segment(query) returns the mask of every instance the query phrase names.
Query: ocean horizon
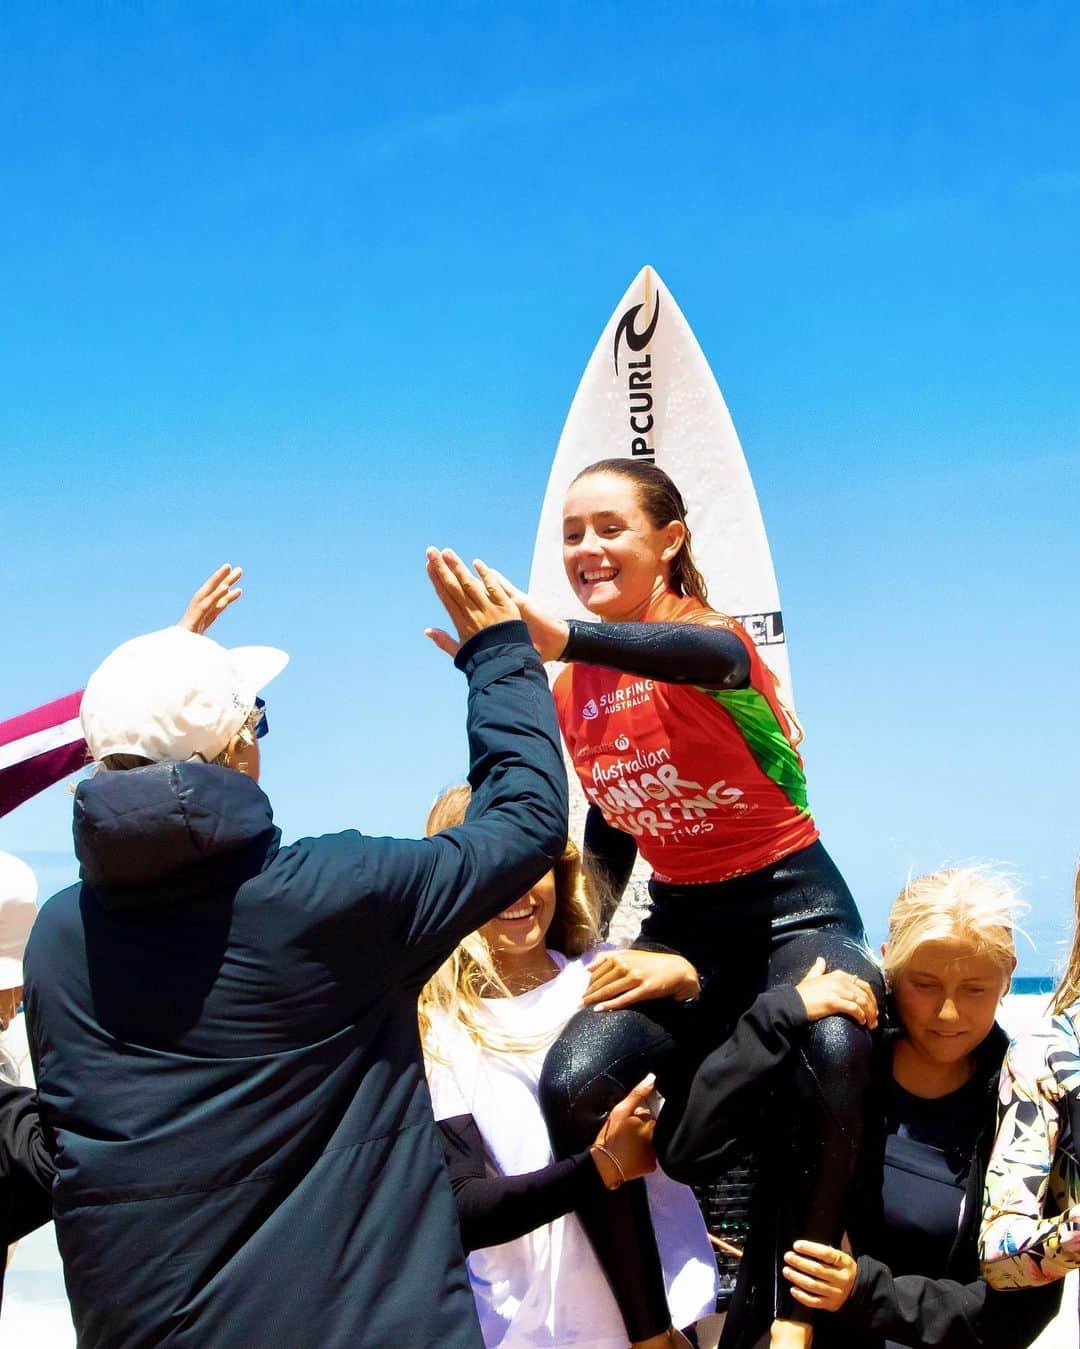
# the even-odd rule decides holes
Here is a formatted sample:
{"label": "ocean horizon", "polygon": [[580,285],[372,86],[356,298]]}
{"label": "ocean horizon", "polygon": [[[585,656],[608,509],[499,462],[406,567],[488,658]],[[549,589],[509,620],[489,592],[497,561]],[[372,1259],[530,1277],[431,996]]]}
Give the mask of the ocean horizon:
{"label": "ocean horizon", "polygon": [[1056,987],[1057,979],[1051,975],[1026,976],[1015,976],[1012,981],[1011,994],[1015,996],[1049,995]]}

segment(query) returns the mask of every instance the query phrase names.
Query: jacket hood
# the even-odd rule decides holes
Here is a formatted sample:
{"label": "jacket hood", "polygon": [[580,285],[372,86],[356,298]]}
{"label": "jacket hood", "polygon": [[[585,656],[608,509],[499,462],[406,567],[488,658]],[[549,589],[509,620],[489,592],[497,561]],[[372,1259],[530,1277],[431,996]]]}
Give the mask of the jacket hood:
{"label": "jacket hood", "polygon": [[125,771],[103,771],[79,785],[75,795],[74,839],[81,877],[97,891],[107,907],[129,909],[155,907],[236,885],[260,871],[277,849],[281,831],[275,829],[270,801],[253,780],[231,769],[195,762],[169,762]]}

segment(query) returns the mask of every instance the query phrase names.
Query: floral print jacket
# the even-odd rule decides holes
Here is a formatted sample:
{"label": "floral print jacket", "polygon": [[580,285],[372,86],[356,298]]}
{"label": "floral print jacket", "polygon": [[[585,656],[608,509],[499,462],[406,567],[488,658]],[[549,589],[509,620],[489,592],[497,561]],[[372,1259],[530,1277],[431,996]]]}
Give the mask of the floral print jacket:
{"label": "floral print jacket", "polygon": [[988,1283],[997,1288],[1028,1287],[1059,1279],[1080,1265],[1080,1168],[1075,1146],[1080,1128],[1080,1007],[1078,1003],[1012,1043],[1003,1064],[999,1092],[999,1127],[987,1174],[981,1235],[982,1272]]}

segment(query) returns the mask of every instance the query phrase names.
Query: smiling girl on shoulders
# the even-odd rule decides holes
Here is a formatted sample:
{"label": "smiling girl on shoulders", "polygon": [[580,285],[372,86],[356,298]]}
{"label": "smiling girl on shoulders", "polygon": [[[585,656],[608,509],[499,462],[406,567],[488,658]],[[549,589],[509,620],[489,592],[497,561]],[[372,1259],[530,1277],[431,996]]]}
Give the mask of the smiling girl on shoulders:
{"label": "smiling girl on shoulders", "polygon": [[[677,951],[691,961],[707,984],[700,1016],[678,1024],[657,1004],[638,1014],[641,1054],[629,1053],[630,1026],[604,1027],[587,1011],[574,1018],[548,1060],[544,1097],[557,1150],[583,1145],[593,1124],[597,1082],[606,1081],[613,1095],[631,1085],[619,1072],[654,1066],[668,1100],[680,1088],[660,1061],[663,1037],[644,1022],[661,1020],[677,1041],[680,1067],[719,1046],[764,990],[797,983],[818,958],[849,976],[846,1006],[805,1028],[799,1054],[787,1061],[789,1111],[753,1122],[753,1146],[763,1161],[753,1203],[752,1229],[725,1329],[725,1344],[749,1342],[764,1330],[773,1349],[808,1349],[813,1320],[780,1278],[784,1251],[799,1234],[837,1242],[859,1146],[871,1057],[870,1004],[880,983],[853,897],[821,841],[808,803],[797,722],[781,700],[777,682],[739,621],[710,607],[705,581],[695,564],[683,495],[662,469],[644,461],[610,458],[587,467],[569,486],[563,509],[563,561],[571,589],[596,622],[567,621],[544,612],[495,572],[483,571],[513,596],[542,659],[566,662],[553,688],[562,735],[589,804],[584,843],[594,869],[617,899],[639,854],[651,866],[650,907],[637,944]],[[767,1156],[782,1152],[791,1157],[782,1182]],[[456,646],[445,633],[428,634],[449,653]]]}

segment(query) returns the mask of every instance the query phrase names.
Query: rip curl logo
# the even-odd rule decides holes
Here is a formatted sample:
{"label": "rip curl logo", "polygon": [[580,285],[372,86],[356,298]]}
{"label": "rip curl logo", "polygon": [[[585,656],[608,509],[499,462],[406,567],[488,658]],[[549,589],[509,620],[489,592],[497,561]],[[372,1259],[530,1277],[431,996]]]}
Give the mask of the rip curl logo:
{"label": "rip curl logo", "polygon": [[589,699],[582,708],[582,717],[586,720],[595,720],[599,714],[599,709],[595,699]]}
{"label": "rip curl logo", "polygon": [[641,352],[648,344],[655,332],[659,316],[659,293],[657,293],[652,317],[644,331],[638,331],[635,327],[634,322],[638,314],[644,307],[644,303],[637,304],[626,311],[620,319],[614,336],[613,353],[615,373],[619,375],[619,353],[620,343],[625,339],[626,346],[635,353]]}

